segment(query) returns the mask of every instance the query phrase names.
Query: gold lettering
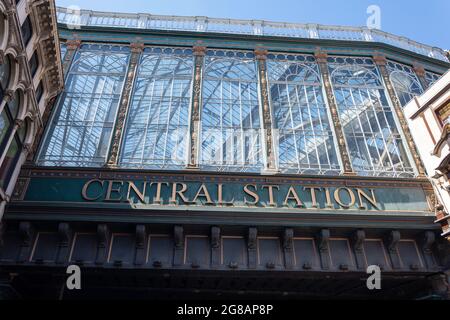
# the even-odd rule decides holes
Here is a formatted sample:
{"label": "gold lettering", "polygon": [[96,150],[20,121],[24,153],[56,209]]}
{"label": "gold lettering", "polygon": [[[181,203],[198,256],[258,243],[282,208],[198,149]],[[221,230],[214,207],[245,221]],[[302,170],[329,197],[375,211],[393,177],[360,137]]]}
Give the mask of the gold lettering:
{"label": "gold lettering", "polygon": [[[174,204],[177,204],[177,195],[181,198],[184,203],[189,203],[189,201],[184,194],[187,190],[187,185],[184,183],[179,183],[175,182],[177,183],[173,183],[172,190],[172,196],[170,202]],[[182,189],[180,190],[178,190],[178,185],[182,185]]]}
{"label": "gold lettering", "polygon": [[153,200],[153,203],[160,204],[162,204],[161,193],[162,185],[170,186],[169,185],[169,183],[165,182],[156,182],[158,183],[153,182],[151,184],[150,182],[150,187],[155,184],[157,185],[156,194],[156,195]]}
{"label": "gold lettering", "polygon": [[[346,187],[339,187],[341,188],[337,188],[334,193],[334,197],[336,201],[341,207],[346,208],[350,208],[354,206],[356,201],[355,196],[352,190]],[[346,190],[350,197],[350,202],[349,204],[345,204],[341,201],[340,194],[341,190]]]}
{"label": "gold lettering", "polygon": [[[257,186],[253,184],[248,184],[244,186],[244,192],[248,195],[254,198],[254,201],[248,201],[246,197],[244,195],[244,200],[245,204],[256,205],[259,201],[259,196],[256,192],[257,190]],[[255,192],[250,190],[249,187],[251,187],[255,189]]]}
{"label": "gold lettering", "polygon": [[366,209],[366,208],[363,203],[362,198],[364,198],[374,207],[378,209],[377,204],[376,198],[373,189],[370,189],[371,195],[371,197],[365,193],[362,189],[358,188],[355,190],[357,190],[359,201],[359,208],[362,209]]}
{"label": "gold lettering", "polygon": [[268,189],[269,199],[269,206],[276,206],[276,203],[274,201],[274,195],[273,190],[274,188],[278,190],[279,190],[279,186],[275,185],[263,185],[262,188],[263,189],[267,188]]}
{"label": "gold lettering", "polygon": [[131,202],[130,195],[131,190],[132,188],[134,192],[142,203],[146,202],[145,201],[145,197],[147,182],[144,181],[143,184],[143,191],[141,192],[137,187],[134,182],[130,181],[128,181],[128,187],[127,196],[127,200]]}
{"label": "gold lettering", "polygon": [[[118,202],[120,202],[122,198],[121,189],[123,185],[123,181],[110,180],[109,182],[108,180],[108,185],[107,192],[106,196],[105,201]],[[118,198],[112,198],[112,194],[114,193],[119,193],[120,197]],[[120,184],[120,187],[116,188],[114,188],[114,184]]]}
{"label": "gold lettering", "polygon": [[288,206],[289,204],[289,200],[295,200],[296,202],[296,207],[302,207],[303,205],[303,204],[294,187],[292,186],[290,186],[288,193],[285,199],[283,204],[284,206]]}
{"label": "gold lettering", "polygon": [[[316,191],[316,190],[320,191],[323,189],[320,187],[305,187],[304,189],[305,191],[309,189],[311,194],[312,204],[311,208],[318,208],[319,206],[317,202]],[[329,202],[331,202],[330,200]]]}
{"label": "gold lettering", "polygon": [[326,207],[329,208],[334,208],[334,206],[331,199],[331,196],[329,188],[324,188],[325,192],[326,200]]}
{"label": "gold lettering", "polygon": [[196,203],[199,197],[204,197],[206,200],[206,204],[210,205],[215,203],[212,200],[205,184],[202,184],[199,189],[197,193],[192,202],[195,203]]}
{"label": "gold lettering", "polygon": [[89,181],[83,186],[82,191],[82,196],[84,200],[91,201],[95,201],[99,199],[102,195],[102,192],[96,197],[92,197],[92,198],[87,195],[88,191],[88,189],[92,183],[99,183],[101,186],[103,192],[103,189],[104,181],[96,179],[94,179]]}
{"label": "gold lettering", "polygon": [[223,184],[218,184],[218,204],[221,205],[232,205],[234,202],[234,196],[231,201],[227,202],[226,203],[223,199]]}

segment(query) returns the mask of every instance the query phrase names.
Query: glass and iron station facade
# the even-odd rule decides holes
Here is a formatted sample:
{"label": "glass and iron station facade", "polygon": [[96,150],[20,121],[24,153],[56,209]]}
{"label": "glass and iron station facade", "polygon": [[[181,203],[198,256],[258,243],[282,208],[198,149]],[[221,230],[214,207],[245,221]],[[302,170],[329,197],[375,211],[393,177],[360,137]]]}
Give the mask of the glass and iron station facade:
{"label": "glass and iron station facade", "polygon": [[[65,85],[45,123],[46,128],[21,171],[12,200],[5,211],[0,260],[1,269],[16,275],[8,280],[20,297],[63,298],[116,297],[287,298],[449,298],[445,289],[449,248],[435,221],[436,200],[401,108],[416,96],[421,94],[450,67],[445,51],[377,30],[237,20],[108,13],[82,10],[78,15],[64,8],[57,9]],[[67,265],[78,264],[83,271],[83,290],[79,292],[64,290]],[[369,291],[366,286],[367,266],[378,265],[384,278],[382,291]]]}

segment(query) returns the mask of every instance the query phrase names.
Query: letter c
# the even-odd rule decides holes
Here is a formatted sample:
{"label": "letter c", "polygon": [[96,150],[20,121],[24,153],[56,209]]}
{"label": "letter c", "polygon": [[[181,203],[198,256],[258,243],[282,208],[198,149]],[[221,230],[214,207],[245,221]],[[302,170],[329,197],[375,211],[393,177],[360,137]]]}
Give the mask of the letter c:
{"label": "letter c", "polygon": [[90,198],[87,194],[89,186],[93,183],[99,183],[103,188],[104,182],[104,181],[96,179],[95,179],[88,181],[83,187],[82,192],[82,196],[84,200],[91,201],[95,201],[97,200],[101,197],[102,193],[101,193],[96,197]]}

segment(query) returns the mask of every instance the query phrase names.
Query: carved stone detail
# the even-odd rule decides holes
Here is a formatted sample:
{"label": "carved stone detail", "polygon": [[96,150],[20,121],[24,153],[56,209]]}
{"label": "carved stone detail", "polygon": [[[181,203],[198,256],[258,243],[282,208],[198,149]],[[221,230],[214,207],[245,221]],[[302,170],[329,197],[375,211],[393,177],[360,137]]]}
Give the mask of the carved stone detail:
{"label": "carved stone detail", "polygon": [[69,224],[67,223],[61,223],[58,225],[58,229],[59,245],[62,246],[68,246],[70,241],[71,235],[71,229]]}
{"label": "carved stone detail", "polygon": [[426,72],[423,66],[417,63],[415,63],[413,67],[413,69],[423,88],[425,90],[429,87],[425,77],[425,74]]}
{"label": "carved stone detail", "polygon": [[204,58],[206,51],[206,47],[200,46],[195,46],[193,49],[195,59],[194,66],[194,77],[192,97],[191,113],[190,134],[190,140],[189,159],[187,167],[191,169],[195,169],[198,168],[198,161],[200,128],[201,110],[201,98],[202,76],[204,62]]}
{"label": "carved stone detail", "polygon": [[128,68],[128,72],[125,81],[124,87],[121,98],[117,115],[116,124],[114,129],[112,141],[111,148],[107,162],[107,167],[113,167],[117,166],[120,146],[122,139],[123,134],[124,126],[128,112],[130,99],[135,77],[136,75],[137,67],[140,56],[140,53],[144,50],[144,45],[140,43],[133,43],[130,45],[131,51],[131,55]]}
{"label": "carved stone detail", "polygon": [[329,108],[332,120],[337,138],[338,146],[338,150],[343,163],[344,175],[356,175],[352,167],[351,160],[349,155],[346,141],[341,122],[339,116],[332,85],[328,68],[327,61],[327,53],[320,51],[316,51],[315,55],[322,77],[323,81]]}
{"label": "carved stone detail", "polygon": [[257,228],[249,228],[248,233],[248,249],[252,250],[256,250],[257,246]]}
{"label": "carved stone detail", "polygon": [[404,115],[401,104],[396,95],[395,90],[392,83],[390,79],[389,73],[386,67],[387,61],[385,56],[377,55],[372,58],[378,66],[380,72],[385,84],[389,95],[393,104],[394,110],[396,114],[407,142],[409,148],[418,171],[420,177],[425,177],[425,170],[421,160],[417,149],[412,137],[411,133],[409,129],[408,123]]}
{"label": "carved stone detail", "polygon": [[267,75],[267,68],[266,64],[267,54],[267,50],[261,49],[255,49],[255,56],[257,61],[259,77],[260,85],[260,93],[262,105],[263,121],[263,129],[265,134],[266,148],[267,163],[266,164],[266,170],[271,171],[276,171],[276,163],[274,139],[273,133],[272,116],[270,105],[269,92],[269,87]]}
{"label": "carved stone detail", "polygon": [[387,242],[388,249],[390,253],[396,253],[397,251],[397,245],[401,238],[400,232],[398,231],[391,231],[388,237]]}
{"label": "carved stone detail", "polygon": [[12,195],[12,199],[15,200],[23,200],[25,196],[30,180],[29,178],[19,178],[16,183],[15,188]]}
{"label": "carved stone detail", "polygon": [[29,222],[20,222],[19,227],[19,233],[21,237],[22,241],[22,246],[30,246],[33,238],[33,228],[31,223]]}
{"label": "carved stone detail", "polygon": [[354,248],[356,252],[361,253],[363,252],[364,248],[364,243],[366,235],[365,234],[364,230],[357,230],[354,235],[353,237],[354,243]]}
{"label": "carved stone detail", "polygon": [[146,237],[146,229],[145,225],[137,225],[136,228],[136,247],[140,249],[144,248],[145,247]]}
{"label": "carved stone detail", "polygon": [[212,227],[211,230],[211,247],[215,249],[221,248],[220,247],[221,240],[220,235],[220,228],[218,227]]}
{"label": "carved stone detail", "polygon": [[292,250],[293,248],[293,243],[294,231],[292,228],[288,228],[284,230],[283,243],[283,248],[286,250]]}
{"label": "carved stone detail", "polygon": [[63,61],[62,62],[64,75],[66,75],[68,72],[71,64],[76,52],[81,45],[81,41],[79,40],[67,40],[66,42],[67,50]]}
{"label": "carved stone detail", "polygon": [[182,226],[175,226],[174,229],[174,243],[176,248],[181,249],[179,248],[184,248],[184,231]]}

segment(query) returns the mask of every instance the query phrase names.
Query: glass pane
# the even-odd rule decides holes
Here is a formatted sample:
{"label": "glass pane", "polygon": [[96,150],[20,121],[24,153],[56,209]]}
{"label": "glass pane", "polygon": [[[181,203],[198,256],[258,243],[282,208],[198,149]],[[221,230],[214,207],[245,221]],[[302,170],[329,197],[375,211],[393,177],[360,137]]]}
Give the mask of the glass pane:
{"label": "glass pane", "polygon": [[147,48],[141,58],[129,109],[120,163],[122,167],[138,168],[175,169],[185,168],[187,155],[186,156],[189,131],[189,116],[191,92],[193,65],[193,56],[181,53],[180,49],[166,48],[159,50],[155,48]]}
{"label": "glass pane", "polygon": [[10,129],[11,122],[7,114],[6,115],[6,110],[3,110],[0,116],[0,146],[3,145],[4,142],[7,136],[7,134]]}
{"label": "glass pane", "polygon": [[0,186],[3,188],[7,188],[8,183],[11,176],[12,175],[19,151],[19,147],[18,143],[16,139],[13,139],[8,150],[6,155],[0,168]]}
{"label": "glass pane", "polygon": [[391,61],[389,61],[387,65],[388,72],[390,73],[390,77],[398,98],[400,102],[403,107],[411,101],[415,96],[419,96],[423,93],[423,89],[414,71],[411,67],[398,63]]}
{"label": "glass pane", "polygon": [[[270,87],[270,94],[272,105],[274,126],[277,130],[275,144],[278,150],[280,171],[284,173],[330,174],[339,174],[341,170],[339,164],[328,113],[327,106],[324,101],[320,73],[313,56],[294,55],[296,61],[289,60],[283,55],[275,55],[267,62]],[[299,60],[304,62],[296,62]]]}
{"label": "glass pane", "polygon": [[414,171],[407,154],[400,132],[394,119],[393,111],[386,96],[386,92],[379,73],[373,62],[368,63],[369,59],[359,63],[362,59],[333,57],[329,61],[329,67],[339,113],[349,152],[354,170],[362,175],[389,177],[414,177]]}
{"label": "glass pane", "polygon": [[3,64],[0,64],[0,85],[4,92],[8,87],[10,77],[11,69],[10,60],[8,56],[7,55],[4,59],[4,60]]}
{"label": "glass pane", "polygon": [[237,51],[208,50],[206,56],[202,94],[202,101],[203,105],[201,117],[201,148],[200,163],[203,168],[208,170],[241,171],[260,172],[263,168],[261,141],[261,127],[259,109],[256,64],[253,57],[247,58],[249,53]]}
{"label": "glass pane", "polygon": [[38,161],[39,165],[58,166],[88,166],[99,167],[105,163],[119,101],[127,69],[129,57],[129,47],[123,52],[122,47],[91,45],[83,45],[81,49],[78,51],[67,77],[65,91],[61,94],[58,113],[55,117],[50,131]]}

